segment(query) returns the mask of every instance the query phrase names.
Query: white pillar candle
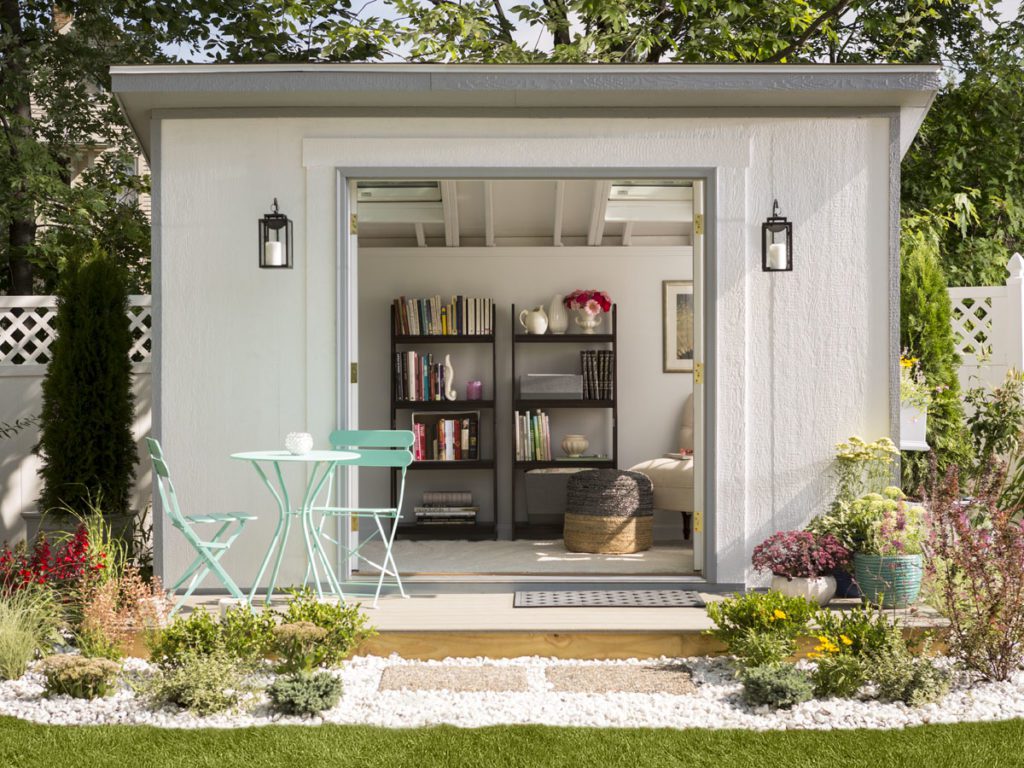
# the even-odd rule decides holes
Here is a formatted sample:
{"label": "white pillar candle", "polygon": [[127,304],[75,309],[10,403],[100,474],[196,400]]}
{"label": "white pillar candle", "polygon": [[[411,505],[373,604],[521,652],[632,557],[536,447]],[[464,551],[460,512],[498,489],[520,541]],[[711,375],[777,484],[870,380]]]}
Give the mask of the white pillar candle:
{"label": "white pillar candle", "polygon": [[283,243],[279,241],[266,241],[264,244],[264,264],[267,266],[284,266],[285,262],[284,260]]}
{"label": "white pillar candle", "polygon": [[774,243],[769,245],[768,252],[768,264],[769,268],[777,270],[783,270],[787,268],[787,251],[785,243]]}

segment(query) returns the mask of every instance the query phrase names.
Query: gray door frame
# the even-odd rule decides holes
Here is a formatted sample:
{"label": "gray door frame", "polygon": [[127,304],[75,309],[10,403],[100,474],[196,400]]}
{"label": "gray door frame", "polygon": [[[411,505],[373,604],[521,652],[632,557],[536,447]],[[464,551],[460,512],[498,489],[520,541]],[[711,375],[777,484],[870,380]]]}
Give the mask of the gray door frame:
{"label": "gray door frame", "polygon": [[[349,326],[348,313],[343,310],[343,297],[350,295],[348,220],[351,210],[348,191],[349,180],[371,178],[381,179],[468,180],[507,179],[575,179],[590,180],[623,178],[658,179],[699,179],[704,181],[706,199],[704,268],[705,390],[704,437],[703,453],[704,489],[705,582],[717,584],[716,530],[717,506],[715,434],[717,378],[716,312],[718,291],[716,263],[718,220],[717,212],[718,192],[717,167],[692,167],[658,168],[606,166],[598,168],[560,167],[392,167],[347,165],[336,169],[338,197],[335,208],[337,214],[336,293],[336,340],[338,385],[337,389],[336,418],[339,430],[349,428],[345,415],[348,407],[347,372],[352,361],[347,359],[345,339]],[[344,492],[344,473],[339,482],[339,491]]]}

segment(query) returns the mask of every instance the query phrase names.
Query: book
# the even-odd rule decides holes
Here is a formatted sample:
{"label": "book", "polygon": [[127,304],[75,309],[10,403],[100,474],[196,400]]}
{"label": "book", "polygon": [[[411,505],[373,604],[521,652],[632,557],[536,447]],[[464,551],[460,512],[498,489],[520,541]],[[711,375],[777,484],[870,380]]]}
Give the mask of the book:
{"label": "book", "polygon": [[477,445],[471,439],[471,435],[478,434],[479,411],[440,415],[436,413],[417,412],[412,414],[412,430],[416,439],[414,446],[414,461],[459,461],[476,460],[480,459]]}
{"label": "book", "polygon": [[397,335],[492,335],[491,318],[492,299],[453,295],[450,301],[444,301],[440,295],[422,298],[409,298],[402,296],[393,300],[392,305],[393,327]]}
{"label": "book", "polygon": [[426,491],[422,493],[421,502],[421,506],[427,507],[438,506],[446,507],[449,506],[472,506],[472,493],[468,491]]}
{"label": "book", "polygon": [[551,459],[550,432],[549,415],[539,410],[535,412],[515,412],[516,433],[515,438],[516,461],[545,461]]}

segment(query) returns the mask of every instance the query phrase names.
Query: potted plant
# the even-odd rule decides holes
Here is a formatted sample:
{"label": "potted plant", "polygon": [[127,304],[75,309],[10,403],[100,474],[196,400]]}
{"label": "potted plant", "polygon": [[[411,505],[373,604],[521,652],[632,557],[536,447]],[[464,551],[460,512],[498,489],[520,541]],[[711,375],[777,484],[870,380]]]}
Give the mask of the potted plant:
{"label": "potted plant", "polygon": [[927,425],[927,412],[932,400],[932,390],[928,387],[917,359],[904,354],[900,360],[900,441],[902,449],[923,451],[930,450],[926,439]]}
{"label": "potted plant", "polygon": [[784,531],[776,533],[754,548],[752,563],[757,570],[769,570],[773,574],[772,589],[788,596],[802,597],[824,606],[836,594],[836,581],[833,574],[837,568],[845,566],[850,558],[850,551],[829,533],[819,536],[808,531]]}
{"label": "potted plant", "polygon": [[909,504],[904,498],[895,499],[889,498],[881,502],[871,501],[870,515],[863,519],[866,529],[866,535],[854,555],[855,574],[865,601],[888,608],[903,608],[915,602],[920,592],[923,568],[923,547],[926,535],[924,507]]}
{"label": "potted plant", "polygon": [[[891,497],[892,493],[903,496],[898,488],[889,488],[899,451],[889,438],[883,437],[871,443],[853,435],[845,442],[837,444],[834,465],[836,495],[828,511],[819,515],[807,526],[807,530],[818,535],[831,534],[852,553],[866,535],[865,521],[871,501],[879,502]],[[861,594],[855,580],[845,566],[835,570],[838,597],[860,598]]]}
{"label": "potted plant", "polygon": [[612,305],[610,298],[607,293],[593,289],[587,290],[575,290],[563,299],[566,307],[577,310],[575,321],[583,333],[593,334],[602,321],[601,313],[610,311]]}

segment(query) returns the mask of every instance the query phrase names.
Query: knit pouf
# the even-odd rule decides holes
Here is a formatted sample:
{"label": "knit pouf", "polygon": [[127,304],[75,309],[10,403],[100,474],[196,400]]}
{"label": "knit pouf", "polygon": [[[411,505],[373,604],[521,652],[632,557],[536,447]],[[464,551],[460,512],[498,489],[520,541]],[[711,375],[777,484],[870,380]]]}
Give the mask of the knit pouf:
{"label": "knit pouf", "polygon": [[567,503],[564,524],[564,544],[569,551],[599,554],[626,554],[648,550],[653,544],[653,487],[648,477],[638,472],[607,469],[579,472],[570,478],[567,487]]}

